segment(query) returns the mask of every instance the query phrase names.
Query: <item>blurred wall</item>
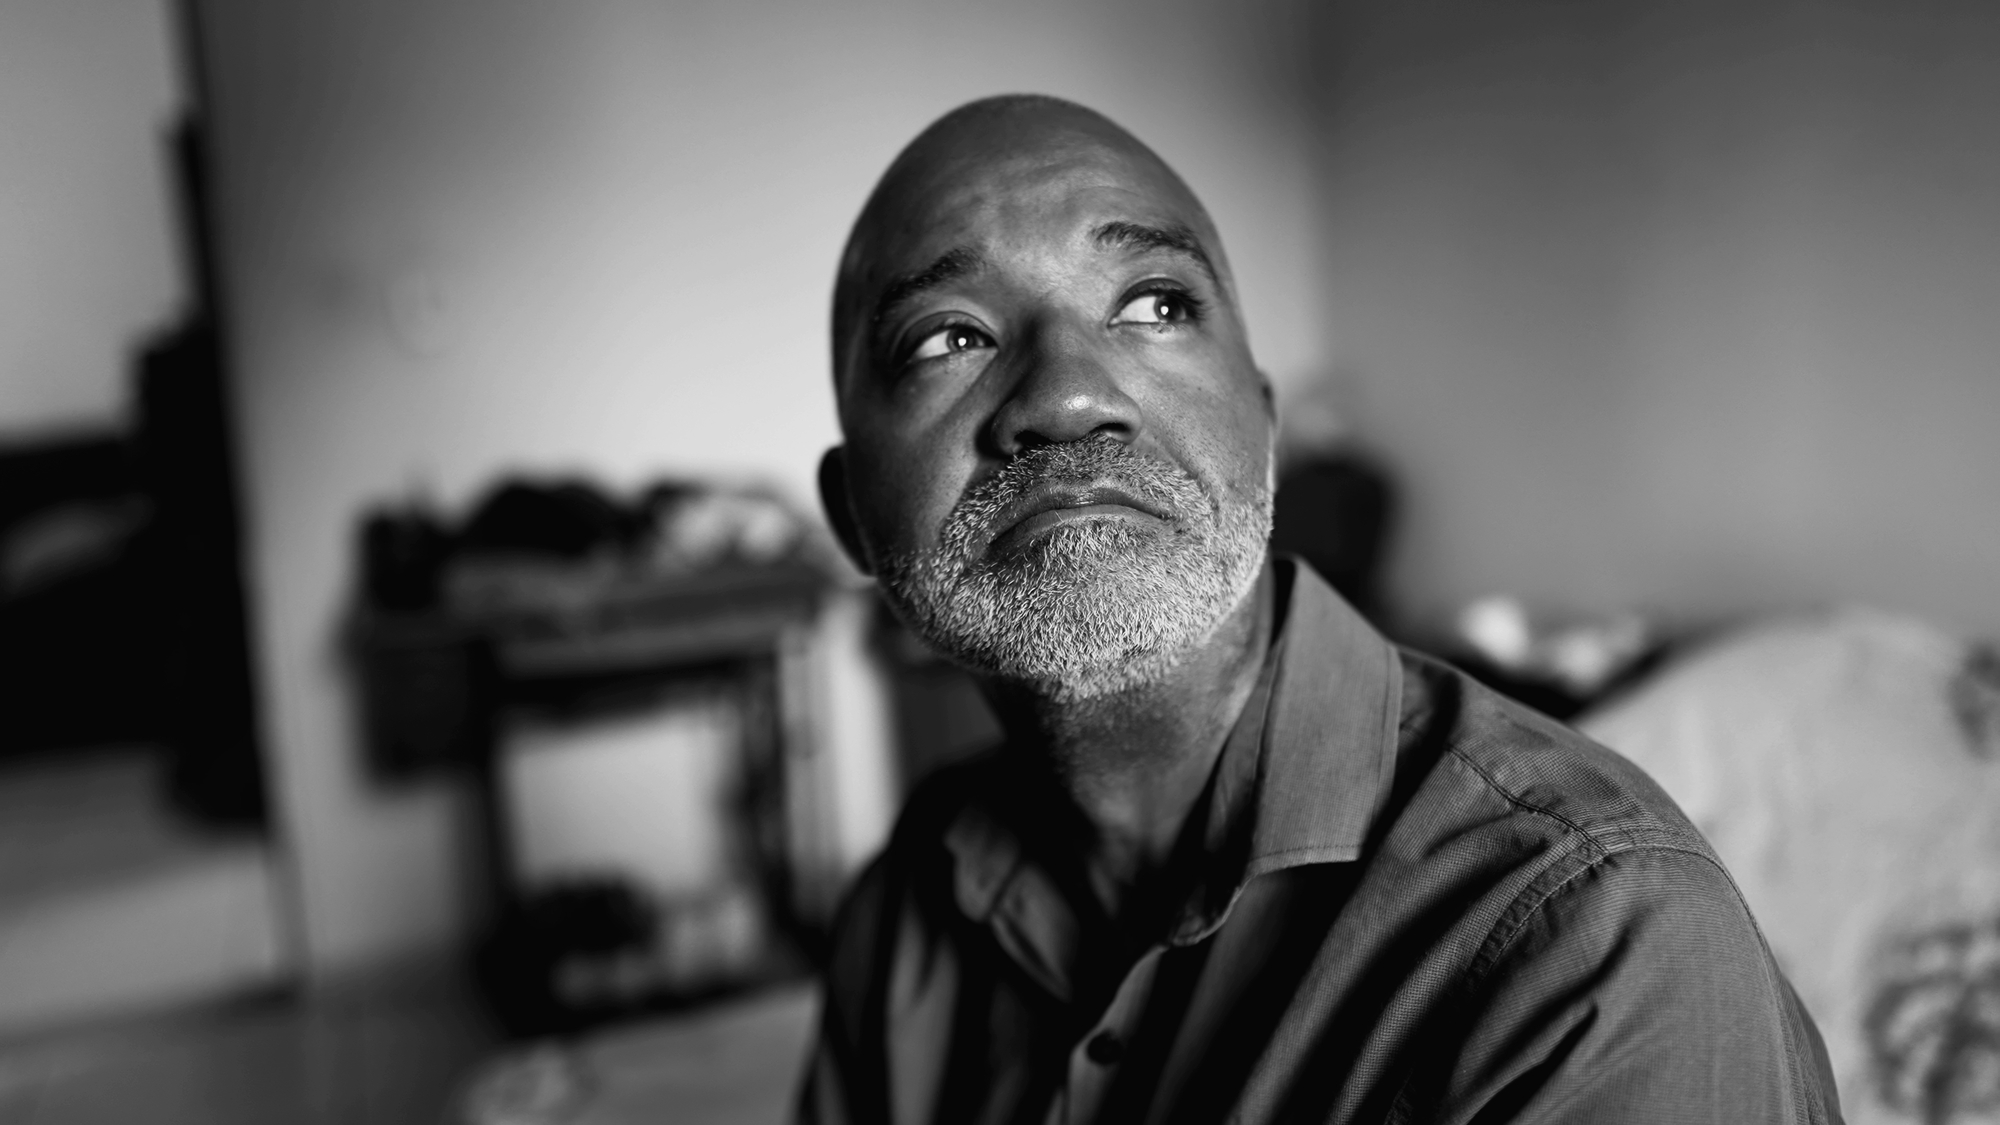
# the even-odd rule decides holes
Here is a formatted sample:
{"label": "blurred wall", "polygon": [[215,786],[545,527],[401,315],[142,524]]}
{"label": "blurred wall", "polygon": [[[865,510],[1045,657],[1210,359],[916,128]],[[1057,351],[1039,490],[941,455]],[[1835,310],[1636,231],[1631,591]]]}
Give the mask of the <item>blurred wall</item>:
{"label": "blurred wall", "polygon": [[8,0],[0,6],[0,440],[54,428],[107,427],[125,422],[131,354],[145,334],[167,325],[180,313],[185,294],[165,132],[183,103],[165,0]]}
{"label": "blurred wall", "polygon": [[362,505],[419,491],[456,506],[503,468],[582,469],[620,485],[660,472],[716,472],[771,480],[806,505],[819,452],[836,438],[824,341],[832,271],[847,225],[887,160],[928,120],[968,97],[1020,89],[1070,95],[1107,111],[1156,145],[1206,199],[1229,240],[1260,358],[1282,385],[1325,366],[1327,318],[1300,25],[1279,2],[1229,7],[1122,0],[1082,8],[1055,0],[1005,5],[877,0],[851,3],[377,0],[334,5],[266,0],[201,0],[247,491],[257,636],[276,782],[295,861],[310,962],[322,971],[447,940],[466,924],[468,834],[464,794],[444,784],[385,790],[363,777],[336,634],[353,585],[352,530]]}
{"label": "blurred wall", "polygon": [[1324,41],[1324,227],[1340,388],[1367,434],[1393,461],[1407,500],[1392,575],[1403,603],[1422,618],[1484,591],[1517,591],[1562,607],[1639,604],[1691,619],[1832,599],[1860,599],[1920,613],[1948,627],[2000,634],[2000,65],[2000,7],[1973,2],[1653,4],[1344,4]]}
{"label": "blurred wall", "polygon": [[1259,357],[1285,393],[1330,380],[1405,493],[1391,586],[1419,619],[1492,589],[1582,608],[1633,603],[1689,619],[1845,597],[1914,610],[1952,626],[2000,633],[2000,442],[2000,315],[2000,18],[1976,3],[1411,4],[969,3],[857,0],[837,5],[429,0],[331,5],[199,0],[212,87],[264,692],[313,963],[326,968],[449,939],[468,912],[464,796],[446,785],[384,790],[362,777],[335,635],[352,586],[351,531],[361,505],[421,491],[454,506],[503,468],[580,468],[621,484],[660,472],[720,472],[770,480],[809,506],[813,464],[835,435],[823,344],[830,272],[847,224],[887,159],[927,120],[962,99],[1010,89],[1048,90],[1099,106],[1152,142],[1205,197],[1230,243]]}

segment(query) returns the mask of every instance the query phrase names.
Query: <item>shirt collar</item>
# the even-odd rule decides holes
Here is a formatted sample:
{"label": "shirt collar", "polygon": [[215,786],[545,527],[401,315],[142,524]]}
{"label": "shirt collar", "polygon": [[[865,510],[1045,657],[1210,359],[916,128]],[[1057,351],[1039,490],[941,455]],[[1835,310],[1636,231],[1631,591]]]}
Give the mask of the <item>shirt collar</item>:
{"label": "shirt collar", "polygon": [[1354,861],[1389,794],[1396,757],[1401,713],[1402,671],[1398,652],[1308,566],[1283,557],[1274,564],[1292,572],[1291,593],[1261,745],[1253,843],[1245,879],[1297,864]]}
{"label": "shirt collar", "polygon": [[[1298,865],[1355,861],[1390,789],[1401,709],[1401,664],[1395,649],[1306,565],[1284,555],[1273,560],[1277,628],[1269,657],[1217,764],[1209,789],[1203,867],[1186,908],[1167,936],[1173,945],[1199,941],[1218,929],[1245,885],[1258,876]],[[956,900],[967,917],[989,923],[1016,958],[1052,985],[1077,938],[1075,915],[1049,901],[1056,887],[1028,858],[1002,811],[976,799],[959,812],[944,837],[953,857]]]}

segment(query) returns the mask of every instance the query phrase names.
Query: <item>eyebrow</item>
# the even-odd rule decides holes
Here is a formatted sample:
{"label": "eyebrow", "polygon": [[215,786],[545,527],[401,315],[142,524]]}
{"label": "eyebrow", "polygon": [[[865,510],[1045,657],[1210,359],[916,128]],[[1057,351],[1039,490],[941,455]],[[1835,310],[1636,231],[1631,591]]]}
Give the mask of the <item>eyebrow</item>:
{"label": "eyebrow", "polygon": [[1192,229],[1181,225],[1158,227],[1122,220],[1114,220],[1097,225],[1091,232],[1092,240],[1103,248],[1137,251],[1163,250],[1178,253],[1193,259],[1217,288],[1221,288],[1220,278],[1209,255]]}
{"label": "eyebrow", "polygon": [[926,292],[984,268],[986,259],[977,251],[969,247],[958,247],[945,252],[923,269],[898,276],[885,287],[875,304],[870,324],[879,326],[897,312],[900,306]]}

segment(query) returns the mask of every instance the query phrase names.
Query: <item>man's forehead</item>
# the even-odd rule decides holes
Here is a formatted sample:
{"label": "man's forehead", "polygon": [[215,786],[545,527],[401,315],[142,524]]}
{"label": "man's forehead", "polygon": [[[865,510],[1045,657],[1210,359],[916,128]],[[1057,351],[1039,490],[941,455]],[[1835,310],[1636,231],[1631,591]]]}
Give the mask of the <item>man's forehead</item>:
{"label": "man's forehead", "polygon": [[[1153,151],[1110,120],[1082,106],[1036,95],[1013,95],[971,103],[945,115],[912,141],[885,172],[853,228],[836,277],[833,326],[835,380],[846,371],[875,314],[894,302],[892,292],[928,278],[933,284],[1029,241],[1125,250],[1152,245],[1190,250],[1223,291],[1224,301],[1234,301],[1219,240],[1207,213],[1187,186]],[[1166,237],[1102,238],[1108,223],[1162,234]]]}
{"label": "man's forehead", "polygon": [[884,221],[865,232],[857,279],[872,289],[954,250],[969,249],[995,259],[1012,251],[1088,245],[1099,228],[1112,221],[1191,231],[1208,242],[1206,215],[1185,187],[1149,153],[1134,154],[1106,146],[1057,143],[1044,150],[972,157],[943,163],[910,176],[882,200]]}
{"label": "man's forehead", "polygon": [[1103,237],[1107,229],[1131,227],[1185,231],[1201,242],[1198,213],[1162,204],[1159,199],[1119,183],[1069,183],[1001,193],[968,193],[940,197],[926,215],[917,216],[884,237],[871,255],[865,275],[868,286],[876,288],[951,253],[972,252],[985,264],[1011,259],[1110,249],[1117,244]]}

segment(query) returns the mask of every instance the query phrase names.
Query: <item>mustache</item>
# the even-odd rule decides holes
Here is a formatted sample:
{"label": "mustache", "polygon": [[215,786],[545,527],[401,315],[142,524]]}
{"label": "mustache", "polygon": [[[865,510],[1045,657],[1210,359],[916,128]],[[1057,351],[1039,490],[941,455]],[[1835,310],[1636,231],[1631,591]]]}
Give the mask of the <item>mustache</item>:
{"label": "mustache", "polygon": [[989,537],[1000,529],[993,526],[1018,500],[1034,490],[1062,486],[1119,488],[1183,526],[1207,517],[1214,506],[1197,480],[1183,469],[1135,450],[1128,444],[1107,434],[1094,434],[1078,440],[1034,446],[1011,459],[990,476],[969,488],[947,517],[944,539],[959,544]]}

